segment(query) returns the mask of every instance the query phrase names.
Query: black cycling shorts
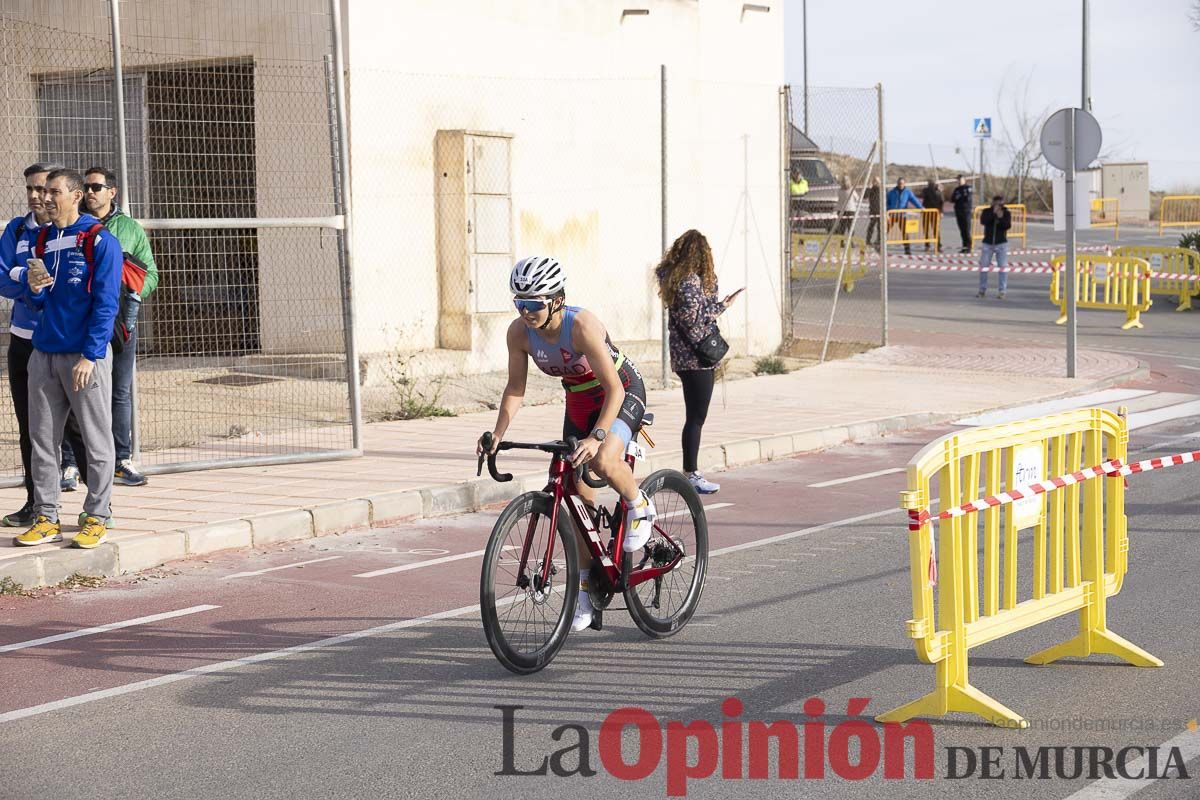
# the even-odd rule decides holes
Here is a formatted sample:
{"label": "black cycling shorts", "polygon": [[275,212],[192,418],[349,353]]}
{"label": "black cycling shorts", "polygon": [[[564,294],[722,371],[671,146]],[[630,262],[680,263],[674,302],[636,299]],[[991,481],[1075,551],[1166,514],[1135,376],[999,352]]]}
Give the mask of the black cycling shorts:
{"label": "black cycling shorts", "polygon": [[[609,433],[618,437],[627,446],[640,428],[646,409],[646,392],[643,380],[635,365],[626,358],[618,372],[625,390],[625,398]],[[589,435],[595,427],[600,415],[606,396],[603,388],[594,388],[585,392],[567,392],[563,431],[563,440],[571,437],[581,439]]]}

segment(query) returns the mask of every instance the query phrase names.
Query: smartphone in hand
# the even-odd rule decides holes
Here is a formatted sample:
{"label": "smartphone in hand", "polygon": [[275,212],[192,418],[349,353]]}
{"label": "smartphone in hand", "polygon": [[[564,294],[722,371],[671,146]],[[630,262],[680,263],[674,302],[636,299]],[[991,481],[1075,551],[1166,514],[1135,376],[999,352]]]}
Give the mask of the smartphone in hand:
{"label": "smartphone in hand", "polygon": [[51,278],[45,266],[44,262],[40,259],[31,257],[26,262],[29,284],[35,291],[45,285]]}

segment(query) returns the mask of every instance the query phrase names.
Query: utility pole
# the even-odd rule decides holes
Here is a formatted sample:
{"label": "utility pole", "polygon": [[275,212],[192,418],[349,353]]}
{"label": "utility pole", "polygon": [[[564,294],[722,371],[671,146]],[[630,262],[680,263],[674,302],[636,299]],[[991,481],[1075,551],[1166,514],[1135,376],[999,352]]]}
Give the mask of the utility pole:
{"label": "utility pole", "polygon": [[1082,95],[1081,108],[1089,113],[1093,110],[1090,95],[1089,34],[1089,0],[1082,0]]}
{"label": "utility pole", "polygon": [[807,0],[802,0],[802,25],[803,29],[802,48],[803,70],[803,113],[804,131],[805,135],[811,137],[809,125],[809,79],[807,67],[808,63],[807,52]]}

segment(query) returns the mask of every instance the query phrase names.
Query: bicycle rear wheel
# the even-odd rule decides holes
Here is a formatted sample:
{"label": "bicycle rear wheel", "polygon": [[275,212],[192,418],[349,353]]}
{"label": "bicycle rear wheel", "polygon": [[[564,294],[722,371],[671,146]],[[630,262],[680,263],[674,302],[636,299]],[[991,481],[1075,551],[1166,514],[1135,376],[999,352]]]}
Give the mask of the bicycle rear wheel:
{"label": "bicycle rear wheel", "polygon": [[[530,674],[544,668],[554,657],[565,642],[579,591],[578,561],[575,540],[567,515],[560,510],[556,531],[551,530],[552,497],[542,492],[529,492],[519,496],[506,507],[495,524],[485,552],[481,576],[480,599],[483,626],[490,649],[504,667],[517,674]],[[549,538],[557,535],[549,580],[543,583],[541,575]],[[521,552],[527,537],[530,543],[525,569],[520,569]]]}
{"label": "bicycle rear wheel", "polygon": [[708,537],[706,516],[699,496],[683,474],[674,470],[660,470],[647,477],[640,486],[654,502],[657,514],[652,537],[643,550],[631,555],[625,554],[625,575],[636,569],[669,563],[675,556],[675,548],[683,549],[684,557],[672,570],[657,578],[624,589],[624,595],[631,617],[640,630],[653,638],[665,638],[678,632],[690,619],[698,607],[706,572],[708,553]]}

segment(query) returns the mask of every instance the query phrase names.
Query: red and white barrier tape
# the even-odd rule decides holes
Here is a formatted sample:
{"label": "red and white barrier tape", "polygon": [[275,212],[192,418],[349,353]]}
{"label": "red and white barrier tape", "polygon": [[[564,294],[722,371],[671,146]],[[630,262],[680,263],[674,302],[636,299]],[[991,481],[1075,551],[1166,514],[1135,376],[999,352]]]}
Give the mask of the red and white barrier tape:
{"label": "red and white barrier tape", "polygon": [[[994,267],[984,268],[979,267],[974,259],[947,257],[939,257],[939,263],[909,262],[905,260],[914,257],[897,257],[902,260],[889,263],[889,268],[924,271],[942,271],[971,272],[984,271],[995,272],[1006,271],[1012,273],[1041,274],[1051,273],[1058,269],[1052,262],[1038,261],[1024,261],[1012,262],[1005,268]],[[1194,282],[1200,281],[1200,275],[1159,272],[1152,271],[1149,276],[1154,279]]]}
{"label": "red and white barrier tape", "polygon": [[1167,457],[1145,460],[1124,466],[1118,458],[1080,471],[1038,482],[1019,486],[997,495],[979,498],[963,505],[933,514],[926,510],[910,510],[909,531],[916,531],[931,521],[953,518],[1007,504],[1102,476],[1126,476],[1173,466],[1200,461],[1200,451],[1192,451]]}
{"label": "red and white barrier tape", "polygon": [[[910,520],[908,528],[910,532],[918,531],[935,520],[948,519],[1000,506],[1075,484],[1100,476],[1126,476],[1188,463],[1200,462],[1200,451],[1193,451],[1165,457],[1145,460],[1126,465],[1115,459],[1074,473],[1020,486],[994,496],[983,497],[957,507],[933,514],[924,509],[910,509],[908,513]],[[936,545],[931,547],[928,565],[928,581],[931,586],[937,584],[937,568]]]}

